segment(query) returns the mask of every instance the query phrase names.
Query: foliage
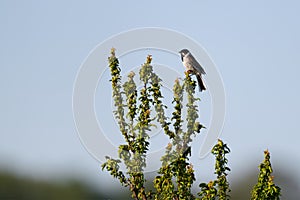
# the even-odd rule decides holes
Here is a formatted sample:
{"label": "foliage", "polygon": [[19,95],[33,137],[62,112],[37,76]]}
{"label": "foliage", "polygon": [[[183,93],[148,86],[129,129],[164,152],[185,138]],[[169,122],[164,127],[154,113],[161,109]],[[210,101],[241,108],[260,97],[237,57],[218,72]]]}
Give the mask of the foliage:
{"label": "foliage", "polygon": [[229,184],[226,177],[227,175],[227,171],[230,171],[230,168],[226,166],[228,162],[227,158],[224,156],[230,152],[230,150],[226,144],[224,144],[222,140],[219,140],[217,144],[213,147],[212,152],[216,157],[215,170],[215,174],[217,175],[217,179],[213,181],[210,181],[207,185],[206,183],[202,183],[199,185],[201,189],[201,191],[199,194],[200,197],[205,200],[212,200],[216,199],[225,200],[229,199],[228,192],[230,192],[229,185]]}
{"label": "foliage", "polygon": [[38,177],[28,177],[26,176],[5,171],[1,171],[4,169],[0,169],[0,199],[3,200],[54,200],[60,199],[67,200],[79,200],[104,199],[107,197],[94,189],[96,188],[91,188],[87,185],[82,183],[79,179],[70,179],[62,177],[58,180],[49,180],[41,179]]}
{"label": "foliage", "polygon": [[273,181],[274,177],[272,176],[271,175],[273,171],[270,160],[270,154],[268,150],[264,151],[265,156],[264,161],[259,165],[260,172],[258,176],[258,181],[256,185],[254,187],[252,191],[252,195],[251,199],[254,200],[266,199],[269,200],[279,200],[280,198],[280,193],[281,189],[273,183]]}
{"label": "foliage", "polygon": [[[197,197],[190,191],[195,180],[195,176],[193,166],[189,161],[191,154],[191,147],[192,137],[199,133],[201,129],[205,127],[196,120],[199,119],[197,102],[200,98],[195,98],[195,92],[196,82],[192,79],[190,74],[186,73],[183,82],[176,78],[173,89],[173,101],[174,109],[170,120],[165,114],[166,106],[162,103],[163,96],[161,92],[162,80],[155,74],[151,64],[152,56],[148,56],[145,63],[141,67],[139,73],[139,79],[143,83],[143,87],[138,91],[134,80],[135,72],[129,72],[128,79],[122,86],[121,81],[121,70],[119,66],[119,62],[115,54],[115,49],[111,49],[111,57],[108,58],[111,75],[112,93],[116,109],[114,113],[118,123],[120,131],[124,137],[126,143],[119,146],[119,159],[114,159],[107,156],[107,161],[102,164],[102,170],[106,169],[113,177],[118,179],[122,185],[129,188],[133,199],[140,200],[138,199],[147,200],[151,199],[160,200],[186,200],[193,199],[214,200],[216,199],[225,200],[229,199],[229,184],[227,178],[227,172],[231,170],[227,166],[228,161],[226,156],[230,151],[227,145],[221,140],[213,147],[212,154],[216,156],[215,171],[217,179],[208,183],[200,183],[200,188],[199,197]],[[147,191],[145,187],[146,180],[143,172],[146,166],[146,156],[149,146],[149,133],[152,129],[155,120],[159,123],[170,140],[170,143],[166,146],[165,154],[161,159],[162,165],[153,181],[154,187],[156,191]],[[271,192],[265,188],[264,184],[269,183],[270,179],[263,178],[259,187],[264,189],[258,189]],[[125,165],[127,170],[125,174],[119,169],[122,161]],[[184,106],[187,108],[186,119],[183,118],[183,110]],[[273,190],[280,191],[278,187],[269,186]],[[183,98],[187,98],[187,104],[183,105]],[[185,119],[187,127],[182,127]]]}
{"label": "foliage", "polygon": [[[188,162],[191,151],[191,146],[188,144],[192,141],[191,136],[199,133],[201,128],[203,127],[200,123],[195,121],[198,117],[198,112],[196,102],[198,99],[194,98],[196,83],[191,78],[187,73],[183,84],[181,86],[178,79],[175,82],[173,90],[174,94],[175,111],[172,114],[172,120],[174,120],[173,126],[175,131],[175,137],[171,138],[172,143],[169,143],[166,149],[166,155],[162,157],[162,166],[158,172],[160,175],[155,178],[154,185],[157,191],[154,199],[195,199],[194,195],[191,192],[192,185],[195,180],[193,166]],[[182,125],[182,108],[183,92],[186,91],[188,100],[187,107],[187,115],[186,119],[187,123],[187,130],[183,132]],[[175,183],[173,182],[173,178],[175,178]]]}

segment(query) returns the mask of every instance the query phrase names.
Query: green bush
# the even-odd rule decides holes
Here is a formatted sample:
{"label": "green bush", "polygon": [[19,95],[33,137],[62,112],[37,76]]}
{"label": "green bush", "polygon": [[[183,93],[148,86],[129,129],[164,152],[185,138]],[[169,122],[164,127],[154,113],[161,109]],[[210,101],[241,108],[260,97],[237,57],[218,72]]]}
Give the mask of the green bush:
{"label": "green bush", "polygon": [[[129,73],[127,81],[122,85],[121,80],[121,70],[119,66],[119,62],[115,54],[115,49],[112,49],[109,59],[109,65],[111,73],[111,80],[115,109],[114,113],[117,120],[121,134],[123,135],[126,143],[119,146],[119,159],[114,159],[107,156],[107,160],[102,166],[102,170],[106,169],[113,177],[118,179],[122,185],[129,188],[133,199],[140,200],[147,200],[151,199],[162,200],[185,200],[194,199],[213,200],[217,199],[221,200],[225,200],[230,198],[229,194],[230,190],[227,178],[227,174],[230,170],[227,165],[228,161],[226,156],[230,151],[229,147],[220,139],[212,150],[212,154],[216,157],[215,168],[216,180],[199,184],[200,190],[197,196],[192,194],[191,190],[195,177],[193,166],[190,162],[192,137],[199,133],[204,126],[198,120],[198,109],[197,102],[199,99],[195,97],[195,92],[196,82],[192,79],[190,74],[186,73],[183,81],[175,80],[173,91],[173,100],[174,110],[171,117],[166,117],[165,112],[166,106],[162,103],[163,96],[161,92],[162,81],[154,72],[151,63],[152,57],[148,56],[145,63],[141,67],[139,73],[139,77],[143,84],[142,90],[138,91],[134,78],[135,74],[133,72]],[[148,190],[145,187],[146,180],[143,171],[146,166],[146,157],[149,145],[149,132],[152,130],[154,119],[159,123],[170,140],[170,143],[166,146],[165,154],[161,159],[162,164],[153,182],[155,191]],[[269,160],[270,155],[266,152],[266,159],[260,166],[260,173],[258,181],[252,192],[252,200],[262,199],[275,200],[279,199],[280,193],[280,188],[274,185],[271,175],[272,171],[271,165]],[[187,108],[186,127],[183,127],[183,120],[182,113],[184,106]],[[121,171],[119,165],[122,161],[126,167],[126,173]],[[183,98],[187,97],[187,104],[183,106]]]}

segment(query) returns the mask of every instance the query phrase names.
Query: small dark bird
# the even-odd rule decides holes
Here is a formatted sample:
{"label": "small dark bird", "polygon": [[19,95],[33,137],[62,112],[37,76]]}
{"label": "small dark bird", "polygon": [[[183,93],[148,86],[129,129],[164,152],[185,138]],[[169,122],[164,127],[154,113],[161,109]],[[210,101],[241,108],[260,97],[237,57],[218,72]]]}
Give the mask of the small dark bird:
{"label": "small dark bird", "polygon": [[183,50],[179,51],[183,65],[186,67],[187,73],[190,73],[196,75],[198,83],[199,89],[200,92],[204,90],[206,90],[206,88],[203,81],[202,76],[206,74],[203,68],[202,67],[193,56],[187,49],[181,49]]}

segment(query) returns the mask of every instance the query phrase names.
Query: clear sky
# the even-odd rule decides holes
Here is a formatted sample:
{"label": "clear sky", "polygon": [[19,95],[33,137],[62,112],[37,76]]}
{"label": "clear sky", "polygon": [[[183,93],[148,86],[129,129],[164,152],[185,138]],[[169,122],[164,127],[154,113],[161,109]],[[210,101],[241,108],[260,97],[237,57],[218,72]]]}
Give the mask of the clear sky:
{"label": "clear sky", "polygon": [[300,26],[299,1],[259,0],[245,1],[121,1],[29,1],[1,0],[0,5],[0,88],[1,94],[0,113],[0,167],[24,175],[48,178],[52,176],[78,173],[100,184],[109,177],[106,172],[99,171],[99,163],[88,154],[81,144],[76,132],[72,112],[72,98],[73,84],[80,65],[92,49],[98,44],[112,35],[134,28],[147,27],[159,27],[172,29],[190,36],[205,48],[217,66],[223,79],[226,91],[226,121],[221,138],[231,146],[230,165],[233,179],[249,169],[256,169],[263,156],[263,152],[266,148],[270,149],[274,169],[284,169],[291,172],[300,180],[299,130],[300,100],[300,82],[299,78],[300,70]]}

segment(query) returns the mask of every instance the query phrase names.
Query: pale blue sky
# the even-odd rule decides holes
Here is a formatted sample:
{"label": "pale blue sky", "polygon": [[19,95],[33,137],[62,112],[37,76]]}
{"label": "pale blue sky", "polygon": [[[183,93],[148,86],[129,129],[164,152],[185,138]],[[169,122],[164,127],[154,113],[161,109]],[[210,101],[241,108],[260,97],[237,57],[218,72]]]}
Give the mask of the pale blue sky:
{"label": "pale blue sky", "polygon": [[172,29],[188,35],[203,46],[217,65],[224,82],[227,98],[227,110],[225,126],[221,137],[228,143],[232,150],[230,157],[230,165],[232,169],[232,180],[244,171],[255,168],[263,158],[263,151],[267,148],[271,151],[274,170],[286,168],[300,178],[299,132],[300,96],[299,92],[300,56],[300,26],[299,1],[281,1],[277,0],[259,1],[143,1],[85,1],[10,1],[1,0],[0,5],[0,22],[1,26],[0,39],[0,85],[1,89],[0,122],[0,166],[24,175],[45,177],[63,174],[72,174],[71,169],[101,184],[100,179],[110,180],[107,174],[99,170],[99,165],[83,148],[77,136],[72,114],[72,90],[77,71],[88,54],[96,45],[112,35],[134,28],[145,27],[159,27]]}

